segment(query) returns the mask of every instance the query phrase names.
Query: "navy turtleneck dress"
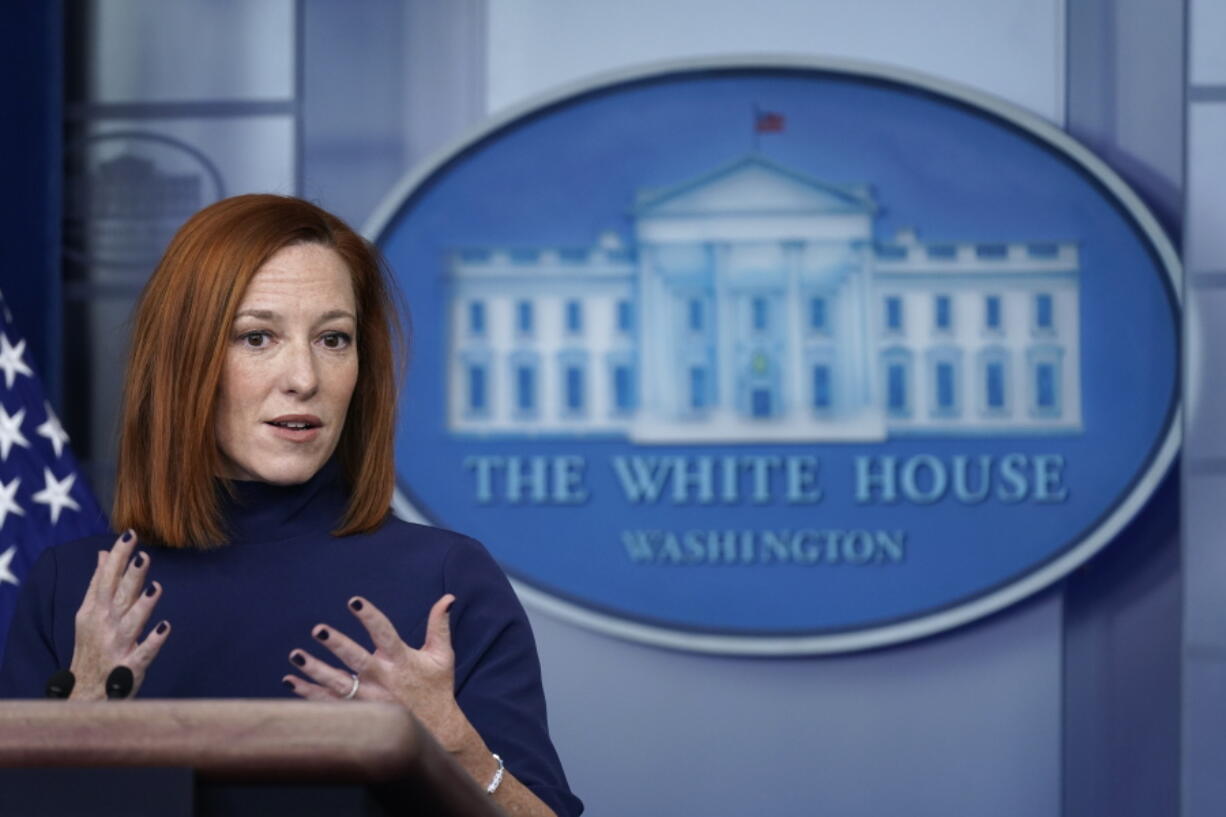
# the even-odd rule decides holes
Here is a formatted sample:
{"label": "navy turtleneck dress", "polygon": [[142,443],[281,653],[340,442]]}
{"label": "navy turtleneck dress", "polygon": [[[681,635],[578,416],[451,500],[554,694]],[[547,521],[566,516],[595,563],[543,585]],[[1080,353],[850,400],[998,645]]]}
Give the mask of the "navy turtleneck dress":
{"label": "navy turtleneck dress", "polygon": [[[166,619],[174,627],[139,691],[140,698],[296,698],[280,680],[296,668],[287,661],[290,650],[301,647],[334,664],[337,660],[310,637],[313,626],[324,622],[371,648],[368,636],[346,607],[349,597],[362,594],[387,614],[410,647],[422,644],[429,607],[448,591],[456,597],[450,616],[456,663],[455,687],[458,704],[490,748],[501,756],[510,772],[561,815],[579,814],[583,806],[571,793],[548,733],[539,664],[529,623],[505,576],[480,544],[457,533],[390,519],[372,533],[336,538],[330,534],[345,509],[346,493],[335,461],[305,484],[287,487],[237,482],[235,499],[223,501],[231,544],[206,551],[163,548],[144,541],[138,547],[151,555],[149,579],[162,583],[164,595],[155,608],[149,626]],[[22,588],[0,670],[0,697],[42,697],[47,678],[72,662],[75,615],[96,564],[96,551],[112,547],[112,537],[90,537],[51,548],[41,555]]]}

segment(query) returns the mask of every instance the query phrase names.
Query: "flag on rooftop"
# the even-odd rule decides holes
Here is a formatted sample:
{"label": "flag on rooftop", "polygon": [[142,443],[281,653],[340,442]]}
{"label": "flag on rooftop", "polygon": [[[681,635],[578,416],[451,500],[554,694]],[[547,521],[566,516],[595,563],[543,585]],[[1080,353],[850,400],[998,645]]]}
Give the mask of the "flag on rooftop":
{"label": "flag on rooftop", "polygon": [[764,111],[755,111],[755,133],[778,133],[784,131],[785,121],[785,117],[778,112]]}

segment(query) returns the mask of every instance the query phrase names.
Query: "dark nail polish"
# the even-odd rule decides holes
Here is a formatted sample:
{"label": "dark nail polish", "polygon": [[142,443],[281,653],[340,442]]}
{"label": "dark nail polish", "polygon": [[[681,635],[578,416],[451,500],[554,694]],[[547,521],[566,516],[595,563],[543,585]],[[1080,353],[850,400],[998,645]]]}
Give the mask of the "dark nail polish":
{"label": "dark nail polish", "polygon": [[145,592],[145,595],[151,597],[156,594],[156,586],[151,584],[148,587]]}
{"label": "dark nail polish", "polygon": [[449,613],[454,605],[455,600],[454,598],[449,601],[446,607],[444,612]]}
{"label": "dark nail polish", "polygon": [[133,531],[130,529],[124,532],[121,540],[125,543],[129,542],[133,537]]}
{"label": "dark nail polish", "polygon": [[291,681],[287,679],[283,679],[282,682],[285,687],[290,690],[294,690],[294,685]]}
{"label": "dark nail polish", "polygon": [[144,564],[144,554],[137,554],[133,562],[133,566],[136,568],[141,568]]}
{"label": "dark nail polish", "polygon": [[160,635],[165,633],[168,628],[168,623],[164,621],[159,623],[156,629],[156,633]]}
{"label": "dark nail polish", "polygon": [[328,639],[329,635],[328,631],[324,628],[320,628],[315,634],[316,638],[321,641],[325,641]]}
{"label": "dark nail polish", "polygon": [[359,599],[353,599],[350,603],[351,608],[356,611],[361,611],[363,608],[363,602]]}
{"label": "dark nail polish", "polygon": [[291,656],[292,662],[301,668],[305,665],[306,661],[305,657],[301,653],[296,653]]}

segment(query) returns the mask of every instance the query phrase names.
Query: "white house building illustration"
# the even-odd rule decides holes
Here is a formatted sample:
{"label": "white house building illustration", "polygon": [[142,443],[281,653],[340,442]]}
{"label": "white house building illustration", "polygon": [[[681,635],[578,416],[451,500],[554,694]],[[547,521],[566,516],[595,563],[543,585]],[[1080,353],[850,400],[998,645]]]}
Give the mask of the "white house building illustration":
{"label": "white house building illustration", "polygon": [[454,433],[496,435],[618,435],[639,443],[879,441],[890,436],[1075,433],[1081,429],[1079,338],[1079,248],[1072,242],[921,242],[912,229],[880,242],[873,233],[878,206],[868,185],[833,185],[812,179],[755,154],[672,188],[640,191],[632,207],[633,245],[607,232],[591,248],[463,249],[450,257],[448,425]]}

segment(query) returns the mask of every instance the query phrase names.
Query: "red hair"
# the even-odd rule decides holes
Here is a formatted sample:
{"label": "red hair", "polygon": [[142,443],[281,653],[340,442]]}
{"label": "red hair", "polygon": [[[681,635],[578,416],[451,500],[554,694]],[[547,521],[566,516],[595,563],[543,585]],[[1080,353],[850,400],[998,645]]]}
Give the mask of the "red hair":
{"label": "red hair", "polygon": [[174,547],[209,547],[226,542],[215,479],[222,471],[222,456],[215,437],[215,411],[230,330],[248,284],[266,261],[284,247],[304,243],[319,244],[338,252],[350,272],[357,308],[358,376],[337,450],[350,488],[348,507],[335,536],[374,530],[388,515],[394,483],[393,441],[403,341],[386,269],[378,250],[339,219],[311,203],[290,197],[253,193],[226,199],[197,212],[178,231],[143,291],[136,310],[124,392],[113,522],[117,530],[132,528],[142,537]]}

